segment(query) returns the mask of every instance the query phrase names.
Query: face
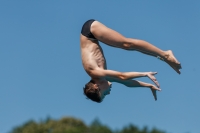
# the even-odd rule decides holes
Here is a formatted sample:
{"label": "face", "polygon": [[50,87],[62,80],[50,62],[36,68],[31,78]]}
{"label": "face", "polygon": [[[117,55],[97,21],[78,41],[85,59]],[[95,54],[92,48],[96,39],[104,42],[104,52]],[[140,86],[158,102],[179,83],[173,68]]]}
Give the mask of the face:
{"label": "face", "polygon": [[112,83],[106,80],[104,80],[99,83],[101,84],[98,84],[98,86],[100,90],[102,101],[105,97],[105,96],[110,94],[111,89],[112,85]]}

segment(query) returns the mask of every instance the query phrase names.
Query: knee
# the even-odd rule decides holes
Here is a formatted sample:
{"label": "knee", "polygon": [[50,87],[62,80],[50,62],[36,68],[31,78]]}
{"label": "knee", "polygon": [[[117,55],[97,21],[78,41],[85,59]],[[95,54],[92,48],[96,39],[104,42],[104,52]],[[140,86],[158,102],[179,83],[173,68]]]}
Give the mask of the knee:
{"label": "knee", "polygon": [[128,38],[124,38],[123,47],[124,49],[129,50],[133,50],[134,48],[134,43],[132,39]]}

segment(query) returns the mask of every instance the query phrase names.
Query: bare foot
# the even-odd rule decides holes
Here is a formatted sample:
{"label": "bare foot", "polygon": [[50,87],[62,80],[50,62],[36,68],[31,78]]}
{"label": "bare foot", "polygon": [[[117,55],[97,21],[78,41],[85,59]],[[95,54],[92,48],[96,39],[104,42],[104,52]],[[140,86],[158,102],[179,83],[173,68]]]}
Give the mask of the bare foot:
{"label": "bare foot", "polygon": [[165,56],[164,61],[167,63],[179,74],[181,73],[179,69],[181,69],[182,68],[180,62],[178,62],[178,61],[174,56],[171,50],[167,50],[169,51],[166,51],[166,55],[168,56]]}

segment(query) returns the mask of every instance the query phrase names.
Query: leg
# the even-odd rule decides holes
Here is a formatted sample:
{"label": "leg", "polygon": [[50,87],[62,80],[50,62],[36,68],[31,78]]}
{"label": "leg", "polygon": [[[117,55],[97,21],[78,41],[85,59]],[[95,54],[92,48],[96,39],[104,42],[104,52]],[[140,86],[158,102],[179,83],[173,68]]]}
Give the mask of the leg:
{"label": "leg", "polygon": [[180,64],[173,55],[172,51],[164,51],[145,41],[136,39],[128,38],[127,38],[123,36],[119,33],[107,27],[101,23],[97,21],[94,21],[91,26],[91,29],[90,29],[93,35],[100,41],[106,44],[111,46],[120,48],[128,50],[136,50],[149,55],[157,57],[158,56],[159,56],[164,59],[164,61],[170,65],[176,72],[180,73],[179,68],[180,70],[181,66]]}

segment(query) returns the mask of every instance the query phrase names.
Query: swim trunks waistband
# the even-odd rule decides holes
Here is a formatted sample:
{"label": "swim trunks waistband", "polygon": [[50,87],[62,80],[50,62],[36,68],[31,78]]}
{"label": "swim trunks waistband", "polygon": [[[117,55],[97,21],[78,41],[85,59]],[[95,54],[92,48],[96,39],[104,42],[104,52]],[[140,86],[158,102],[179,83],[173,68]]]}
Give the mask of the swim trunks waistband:
{"label": "swim trunks waistband", "polygon": [[81,31],[82,32],[80,33],[88,38],[92,39],[96,39],[92,33],[91,33],[90,29],[91,25],[95,20],[93,19],[89,19],[91,20],[86,21],[83,26]]}

